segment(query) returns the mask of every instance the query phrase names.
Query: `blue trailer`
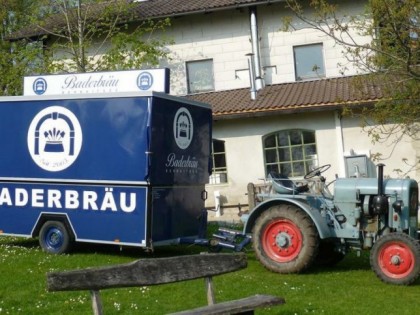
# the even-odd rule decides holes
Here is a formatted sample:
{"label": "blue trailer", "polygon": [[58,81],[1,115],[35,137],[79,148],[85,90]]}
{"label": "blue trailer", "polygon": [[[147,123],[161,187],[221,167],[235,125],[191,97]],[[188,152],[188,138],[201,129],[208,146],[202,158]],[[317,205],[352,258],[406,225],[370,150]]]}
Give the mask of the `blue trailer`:
{"label": "blue trailer", "polygon": [[40,245],[46,252],[55,253],[67,252],[73,242],[85,242],[134,246],[145,248],[197,238],[202,224],[206,184],[210,174],[211,123],[212,119],[211,108],[205,104],[198,103],[160,93],[145,92],[127,94],[33,97],[5,97],[0,100],[0,235],[28,237],[39,237]]}

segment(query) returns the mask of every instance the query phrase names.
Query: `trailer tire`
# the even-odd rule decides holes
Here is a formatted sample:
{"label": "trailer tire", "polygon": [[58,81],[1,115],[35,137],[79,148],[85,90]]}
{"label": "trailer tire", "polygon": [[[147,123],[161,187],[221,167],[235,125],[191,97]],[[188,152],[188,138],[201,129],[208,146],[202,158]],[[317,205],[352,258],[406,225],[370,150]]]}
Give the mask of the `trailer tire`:
{"label": "trailer tire", "polygon": [[418,241],[406,234],[397,232],[385,235],[377,240],[373,246],[370,255],[370,260],[371,268],[382,281],[387,283],[399,285],[407,285],[411,284],[417,280],[420,274],[420,245]]}
{"label": "trailer tire", "polygon": [[303,210],[291,205],[276,205],[264,211],[256,221],[253,231],[253,244],[257,259],[269,270],[279,273],[299,273],[304,271],[310,267],[317,256],[319,241],[317,230],[312,220]]}
{"label": "trailer tire", "polygon": [[42,226],[40,230],[39,237],[39,243],[42,249],[46,252],[52,254],[60,254],[69,252],[71,245],[71,240],[70,235],[64,223],[57,221],[46,221]]}

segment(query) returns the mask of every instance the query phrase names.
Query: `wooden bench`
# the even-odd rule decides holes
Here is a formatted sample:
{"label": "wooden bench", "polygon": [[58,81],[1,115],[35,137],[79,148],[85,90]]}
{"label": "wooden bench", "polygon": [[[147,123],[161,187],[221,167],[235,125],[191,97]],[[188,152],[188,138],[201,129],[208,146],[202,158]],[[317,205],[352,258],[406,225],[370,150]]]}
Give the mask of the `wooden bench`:
{"label": "wooden bench", "polygon": [[47,285],[48,291],[62,291],[91,290],[92,308],[95,315],[103,314],[103,310],[100,295],[100,290],[104,289],[164,284],[201,278],[205,278],[205,287],[207,295],[208,305],[196,309],[175,313],[176,315],[187,314],[252,314],[256,308],[281,304],[285,303],[284,299],[269,295],[257,295],[228,302],[216,303],[212,281],[212,277],[246,268],[247,262],[245,253],[223,253],[207,254],[190,255],[166,258],[148,259],[142,259],[130,263],[104,267],[61,272],[52,272],[47,274]]}

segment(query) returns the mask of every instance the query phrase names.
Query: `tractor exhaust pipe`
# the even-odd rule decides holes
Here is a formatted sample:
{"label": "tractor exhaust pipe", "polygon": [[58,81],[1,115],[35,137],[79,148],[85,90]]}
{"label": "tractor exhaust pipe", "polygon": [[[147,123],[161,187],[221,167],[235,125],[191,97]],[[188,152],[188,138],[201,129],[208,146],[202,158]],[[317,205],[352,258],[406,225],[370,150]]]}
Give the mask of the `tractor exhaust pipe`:
{"label": "tractor exhaust pipe", "polygon": [[384,191],[383,184],[384,180],[383,179],[383,170],[385,165],[381,163],[379,164],[378,165],[378,195],[382,196],[383,194],[384,196]]}
{"label": "tractor exhaust pipe", "polygon": [[378,195],[373,197],[372,205],[373,207],[373,212],[378,215],[388,213],[389,207],[388,198],[385,196],[384,191],[384,187],[383,169],[385,165],[383,164],[378,164]]}

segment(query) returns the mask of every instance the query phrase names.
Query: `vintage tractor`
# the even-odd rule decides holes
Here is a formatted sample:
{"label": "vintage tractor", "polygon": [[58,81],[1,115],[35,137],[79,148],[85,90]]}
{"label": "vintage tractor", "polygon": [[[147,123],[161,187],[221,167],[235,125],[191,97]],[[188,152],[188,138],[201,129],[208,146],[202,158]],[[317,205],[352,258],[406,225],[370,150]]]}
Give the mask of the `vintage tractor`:
{"label": "vintage tractor", "polygon": [[[411,179],[383,179],[383,164],[378,164],[378,178],[338,178],[327,185],[326,180],[321,174],[328,169],[330,165],[321,166],[306,174],[300,184],[278,174],[270,173],[266,186],[258,193],[253,185],[247,190],[258,201],[247,218],[242,236],[252,234],[252,240],[257,258],[267,269],[280,273],[300,273],[314,264],[333,265],[337,263],[352,249],[358,250],[370,250],[370,260],[371,268],[382,281],[393,284],[406,285],[413,283],[420,276],[420,245],[418,239],[418,183]],[[334,196],[329,192],[328,185],[334,183]],[[222,231],[226,236],[230,231]]]}

